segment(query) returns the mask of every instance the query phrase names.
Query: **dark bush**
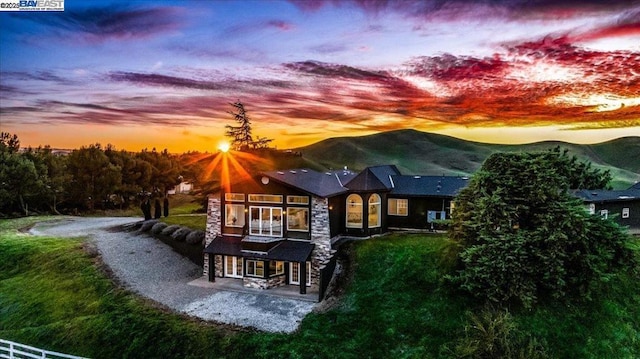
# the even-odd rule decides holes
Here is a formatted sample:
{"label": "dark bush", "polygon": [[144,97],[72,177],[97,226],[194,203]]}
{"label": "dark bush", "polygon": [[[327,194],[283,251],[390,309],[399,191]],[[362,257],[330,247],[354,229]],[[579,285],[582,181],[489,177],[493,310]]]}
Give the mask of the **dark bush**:
{"label": "dark bush", "polygon": [[139,232],[146,232],[150,230],[158,221],[156,220],[145,220],[140,227]]}
{"label": "dark bush", "polygon": [[205,237],[205,232],[201,230],[194,230],[189,233],[186,237],[185,241],[190,244],[197,244],[202,243]]}
{"label": "dark bush", "polygon": [[185,240],[187,236],[191,231],[190,229],[185,227],[182,227],[172,233],[171,237],[175,240],[180,242],[185,241]]}
{"label": "dark bush", "polygon": [[180,228],[182,227],[178,225],[170,225],[168,226],[162,230],[161,234],[165,236],[171,236],[174,232]]}
{"label": "dark bush", "polygon": [[167,226],[167,224],[163,222],[159,222],[155,224],[154,224],[152,228],[151,229],[151,233],[155,235],[157,235],[161,233]]}

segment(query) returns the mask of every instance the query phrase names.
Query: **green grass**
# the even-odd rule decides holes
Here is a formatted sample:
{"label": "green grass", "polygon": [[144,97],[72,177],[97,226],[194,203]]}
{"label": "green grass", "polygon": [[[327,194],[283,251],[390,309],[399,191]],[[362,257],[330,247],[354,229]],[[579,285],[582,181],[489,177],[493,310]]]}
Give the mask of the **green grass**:
{"label": "green grass", "polygon": [[[67,239],[29,236],[16,231],[39,219],[0,220],[0,337],[43,348],[95,358],[207,358],[428,358],[451,357],[452,349],[465,335],[463,328],[469,324],[469,314],[480,310],[476,303],[447,289],[443,276],[452,266],[448,240],[442,236],[420,235],[392,235],[349,244],[353,259],[353,277],[336,306],[326,312],[308,314],[297,332],[290,335],[238,330],[201,322],[168,312],[117,287],[99,269],[96,259],[84,249],[88,244],[82,239]],[[512,312],[512,318],[520,334],[535,338],[552,358],[640,358],[640,280],[632,274],[620,274],[606,283],[595,300],[569,305],[550,304],[531,312]]]}

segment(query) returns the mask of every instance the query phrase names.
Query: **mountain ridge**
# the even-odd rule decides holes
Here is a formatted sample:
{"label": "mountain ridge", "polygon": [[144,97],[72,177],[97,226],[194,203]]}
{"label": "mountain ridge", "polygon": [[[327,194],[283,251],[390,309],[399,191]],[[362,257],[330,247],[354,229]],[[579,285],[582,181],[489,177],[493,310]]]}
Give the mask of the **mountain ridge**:
{"label": "mountain ridge", "polygon": [[488,156],[496,152],[541,151],[559,147],[568,150],[570,155],[576,155],[579,159],[590,161],[594,167],[611,170],[614,180],[612,184],[615,188],[625,188],[640,180],[640,136],[629,136],[594,144],[576,144],[560,141],[545,141],[513,145],[484,143],[465,140],[449,136],[424,132],[412,129],[403,129],[356,137],[334,137],[294,150],[300,151],[307,160],[329,169],[348,168],[359,170],[369,166],[388,164],[396,165],[402,173],[424,175],[470,175],[477,170]]}

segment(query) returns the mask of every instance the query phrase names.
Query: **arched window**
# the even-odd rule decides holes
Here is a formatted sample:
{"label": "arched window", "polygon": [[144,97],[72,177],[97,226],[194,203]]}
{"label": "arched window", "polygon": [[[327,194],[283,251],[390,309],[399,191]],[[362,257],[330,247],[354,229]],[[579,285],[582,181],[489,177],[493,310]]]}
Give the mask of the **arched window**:
{"label": "arched window", "polygon": [[381,197],[377,194],[373,194],[369,197],[368,206],[369,204],[368,217],[368,227],[371,228],[381,227]]}
{"label": "arched window", "polygon": [[346,228],[362,228],[363,224],[363,201],[361,196],[356,194],[352,194],[347,197],[346,202]]}

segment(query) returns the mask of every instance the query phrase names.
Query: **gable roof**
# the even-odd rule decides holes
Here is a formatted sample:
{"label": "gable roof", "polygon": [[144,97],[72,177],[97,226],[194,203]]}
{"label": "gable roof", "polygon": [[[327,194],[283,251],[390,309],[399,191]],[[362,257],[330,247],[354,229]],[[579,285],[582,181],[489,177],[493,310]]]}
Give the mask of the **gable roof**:
{"label": "gable roof", "polygon": [[640,201],[640,188],[631,187],[630,189],[624,190],[579,190],[574,192],[574,195],[579,198],[586,202],[609,202],[632,201]]}
{"label": "gable roof", "polygon": [[640,190],[640,182],[638,182],[636,183],[629,188],[629,190],[636,189],[636,190]]}
{"label": "gable roof", "polygon": [[469,181],[468,177],[434,176],[391,176],[395,186],[390,193],[392,195],[415,196],[448,197],[453,197],[463,188],[467,186]]}
{"label": "gable roof", "polygon": [[391,176],[400,175],[400,172],[395,165],[385,165],[381,166],[375,166],[366,168],[345,185],[349,190],[356,191],[376,191],[391,190],[394,185],[391,179]]}
{"label": "gable roof", "polygon": [[349,171],[337,171],[321,173],[310,169],[293,169],[295,170],[277,171],[269,171],[262,174],[280,183],[290,186],[319,197],[330,197],[347,192],[349,190],[342,185],[351,180],[355,175]]}

